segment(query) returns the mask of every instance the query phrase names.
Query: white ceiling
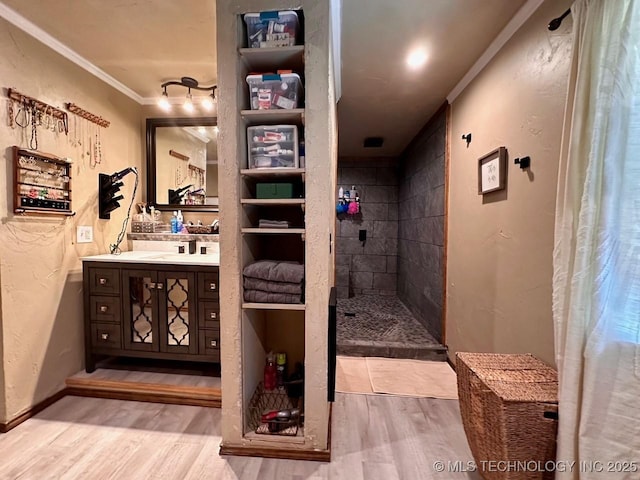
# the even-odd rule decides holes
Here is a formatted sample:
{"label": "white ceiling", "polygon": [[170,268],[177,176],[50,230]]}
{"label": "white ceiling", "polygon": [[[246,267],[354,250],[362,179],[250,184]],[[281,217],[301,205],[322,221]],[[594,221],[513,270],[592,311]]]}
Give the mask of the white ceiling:
{"label": "white ceiling", "polygon": [[[400,153],[444,101],[448,94],[523,4],[526,0],[343,0],[342,51],[342,97],[339,103],[339,150],[341,156],[394,156]],[[144,98],[159,96],[161,83],[187,76],[195,77],[201,84],[210,85],[216,82],[215,0],[203,0],[4,0],[4,4]],[[404,65],[406,53],[417,44],[427,49],[428,59],[423,71],[411,72]],[[364,149],[361,144],[366,136],[382,136],[386,141],[380,149]]]}

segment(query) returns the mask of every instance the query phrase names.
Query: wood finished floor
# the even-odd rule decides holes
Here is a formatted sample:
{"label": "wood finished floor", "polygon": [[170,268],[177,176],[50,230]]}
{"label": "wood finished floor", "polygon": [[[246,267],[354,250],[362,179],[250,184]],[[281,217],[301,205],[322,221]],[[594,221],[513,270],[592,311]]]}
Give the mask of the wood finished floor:
{"label": "wood finished floor", "polygon": [[80,479],[84,480],[121,479],[199,479],[295,480],[310,479],[385,480],[464,479],[482,480],[476,473],[436,473],[433,468],[434,461],[472,461],[461,423],[457,400],[338,394],[333,411],[331,463],[218,456],[221,409],[67,396],[37,415],[0,437],[0,479]]}

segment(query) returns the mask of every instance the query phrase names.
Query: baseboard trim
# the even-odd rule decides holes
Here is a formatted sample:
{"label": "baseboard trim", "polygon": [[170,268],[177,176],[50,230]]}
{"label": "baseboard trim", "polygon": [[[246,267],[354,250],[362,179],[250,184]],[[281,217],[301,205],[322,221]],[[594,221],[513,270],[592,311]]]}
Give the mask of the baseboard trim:
{"label": "baseboard trim", "polygon": [[38,403],[31,407],[26,411],[15,418],[5,423],[0,423],[0,434],[8,432],[22,423],[45,409],[54,403],[66,396],[68,393],[66,387],[60,391]]}
{"label": "baseboard trim", "polygon": [[68,395],[123,400],[185,405],[217,408],[221,408],[221,390],[216,388],[175,386],[161,384],[88,379],[68,378],[66,382]]}

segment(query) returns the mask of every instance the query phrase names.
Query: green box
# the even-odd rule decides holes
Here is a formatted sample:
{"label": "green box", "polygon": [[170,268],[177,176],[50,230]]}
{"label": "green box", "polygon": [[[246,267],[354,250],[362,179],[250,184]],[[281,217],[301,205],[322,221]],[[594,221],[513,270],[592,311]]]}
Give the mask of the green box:
{"label": "green box", "polygon": [[256,199],[286,199],[293,198],[293,183],[256,183]]}

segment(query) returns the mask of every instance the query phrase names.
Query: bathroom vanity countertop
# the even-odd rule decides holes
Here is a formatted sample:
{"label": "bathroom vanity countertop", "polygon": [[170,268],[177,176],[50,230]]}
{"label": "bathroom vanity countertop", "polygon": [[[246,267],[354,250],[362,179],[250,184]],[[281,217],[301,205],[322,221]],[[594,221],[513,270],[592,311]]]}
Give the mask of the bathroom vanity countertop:
{"label": "bathroom vanity countertop", "polygon": [[193,240],[205,242],[219,242],[219,234],[187,234],[157,233],[128,233],[127,237],[129,240],[166,241],[188,241]]}
{"label": "bathroom vanity countertop", "polygon": [[143,263],[173,265],[191,265],[214,266],[219,266],[219,254],[182,254],[170,252],[154,251],[128,251],[117,254],[105,254],[83,257],[80,260],[85,261],[110,262],[133,263]]}

